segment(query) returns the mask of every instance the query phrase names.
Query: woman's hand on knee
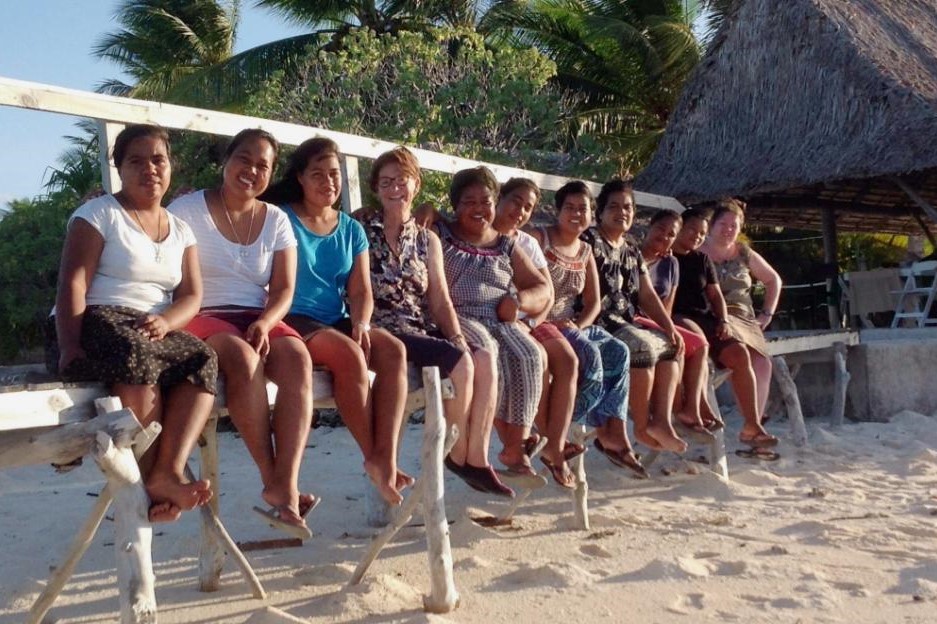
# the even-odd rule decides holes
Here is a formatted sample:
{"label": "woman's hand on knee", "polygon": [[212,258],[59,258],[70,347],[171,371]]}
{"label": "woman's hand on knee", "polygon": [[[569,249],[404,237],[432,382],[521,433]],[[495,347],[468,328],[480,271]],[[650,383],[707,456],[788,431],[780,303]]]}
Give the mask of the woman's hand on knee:
{"label": "woman's hand on knee", "polygon": [[162,315],[156,314],[148,314],[139,318],[136,323],[136,329],[151,341],[158,341],[163,339],[170,330],[168,322]]}

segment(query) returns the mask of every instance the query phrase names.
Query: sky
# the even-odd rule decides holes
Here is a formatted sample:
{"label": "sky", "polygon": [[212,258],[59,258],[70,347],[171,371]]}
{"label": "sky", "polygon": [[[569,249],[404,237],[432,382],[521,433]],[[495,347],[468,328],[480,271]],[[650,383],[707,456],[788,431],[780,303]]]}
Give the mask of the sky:
{"label": "sky", "polygon": [[[118,66],[91,56],[91,48],[105,33],[118,29],[113,16],[121,0],[0,0],[0,76],[70,88],[91,91],[104,79],[121,76]],[[77,118],[50,113],[0,106],[0,209],[12,200],[41,194],[48,167],[57,164],[60,156],[69,146],[63,136],[79,134],[74,125]],[[261,44],[304,32],[266,10],[253,8],[254,0],[244,0],[235,51],[239,52]]]}

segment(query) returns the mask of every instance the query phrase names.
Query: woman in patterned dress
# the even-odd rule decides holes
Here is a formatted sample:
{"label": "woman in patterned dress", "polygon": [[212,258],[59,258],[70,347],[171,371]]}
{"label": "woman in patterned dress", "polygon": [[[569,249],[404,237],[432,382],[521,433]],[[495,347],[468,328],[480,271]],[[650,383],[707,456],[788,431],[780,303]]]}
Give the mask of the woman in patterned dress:
{"label": "woman in patterned dress", "polygon": [[56,335],[49,362],[67,380],[96,380],[105,382],[126,408],[131,408],[144,427],[153,421],[163,424],[160,436],[139,462],[150,501],[149,518],[152,522],[177,520],[182,512],[206,503],[213,495],[207,479],[189,483],[184,474],[187,458],[210,415],[217,376],[217,358],[205,343],[181,330],[198,311],[202,290],[195,239],[189,227],[160,206],[171,177],[169,137],[165,129],[148,125],[132,125],[121,131],[114,144],[113,159],[121,180],[122,190],[93,199],[77,209],[70,219],[62,256],[54,317]]}
{"label": "woman in patterned dress", "polygon": [[[599,275],[601,311],[596,322],[628,345],[631,355],[631,381],[629,405],[634,422],[634,439],[653,449],[664,449],[679,453],[686,451],[686,443],[673,431],[671,413],[679,375],[679,359],[683,351],[683,341],[663,307],[652,286],[640,250],[626,236],[633,222],[635,205],[631,184],[618,179],[604,184],[596,201],[598,225],[586,231],[582,238],[592,246]],[[642,328],[633,323],[639,306],[663,331]]]}
{"label": "woman in patterned dress", "polygon": [[[582,445],[567,441],[576,394],[579,362],[573,348],[554,325],[543,322],[553,303],[552,292],[549,300],[540,313],[525,316],[523,320],[531,327],[531,333],[541,348],[547,365],[544,371],[543,389],[535,420],[539,433],[545,434],[546,442],[541,452],[542,461],[548,466],[556,483],[563,488],[575,487],[575,478],[566,463],[586,450]],[[540,190],[533,181],[525,178],[512,178],[501,186],[493,227],[502,234],[514,239],[528,256],[532,264],[546,279],[550,278],[547,262],[539,245],[534,237],[520,229],[526,225],[541,197]],[[539,434],[534,434],[525,441],[525,448],[534,449],[539,441]]]}
{"label": "woman in patterned dress", "polygon": [[485,166],[459,171],[453,178],[450,188],[450,197],[456,220],[450,225],[438,220],[436,227],[443,245],[445,275],[453,304],[468,342],[497,354],[498,404],[495,427],[504,446],[498,458],[506,467],[530,470],[530,463],[523,442],[529,435],[541,395],[544,365],[539,349],[518,319],[519,312],[535,314],[543,309],[550,297],[550,289],[546,280],[531,264],[529,259],[513,240],[492,228],[498,184],[492,173]]}
{"label": "woman in patterned dress", "polygon": [[586,185],[578,180],[562,186],[555,194],[558,213],[555,225],[535,230],[533,234],[543,249],[555,294],[555,301],[547,317],[548,321],[559,330],[577,353],[580,371],[574,418],[596,428],[595,447],[615,465],[629,470],[646,479],[647,473],[633,452],[627,436],[625,422],[629,391],[629,347],[603,328],[593,324],[600,311],[599,280],[592,248],[579,238],[592,223],[593,198]]}
{"label": "woman in patterned dress", "polygon": [[371,268],[370,274],[375,304],[373,319],[377,325],[389,331],[406,346],[407,360],[419,367],[438,366],[441,376],[451,379],[456,396],[444,402],[447,423],[458,428],[459,436],[444,465],[477,490],[507,497],[513,496],[513,491],[502,483],[488,461],[488,450],[495,409],[493,353],[482,349],[471,352],[452,304],[445,278],[441,244],[435,233],[417,225],[411,213],[413,201],[420,189],[421,180],[419,163],[413,153],[402,146],[378,156],[373,164],[369,185],[380,201],[381,210],[360,213],[370,246]]}

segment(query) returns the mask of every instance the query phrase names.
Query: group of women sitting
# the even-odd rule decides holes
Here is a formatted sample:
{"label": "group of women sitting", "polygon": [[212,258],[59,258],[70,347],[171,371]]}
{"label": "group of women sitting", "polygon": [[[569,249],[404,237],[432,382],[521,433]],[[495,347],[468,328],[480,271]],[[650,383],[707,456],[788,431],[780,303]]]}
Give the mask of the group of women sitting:
{"label": "group of women sitting", "polygon": [[[587,449],[566,440],[571,421],[596,427],[595,447],[615,465],[646,476],[628,438],[625,419],[630,408],[636,440],[653,449],[686,450],[670,417],[703,434],[721,425],[703,396],[709,354],[729,369],[745,421],[740,440],[761,449],[778,443],[762,426],[770,369],[762,334],[777,301],[779,279],[761,257],[736,240],[744,215],[737,204],[726,203],[711,220],[699,211],[657,213],[641,249],[627,238],[636,211],[631,186],[617,179],[604,186],[596,201],[584,183],[571,182],[556,192],[556,222],[524,232],[541,192],[531,180],[513,179],[501,186],[486,167],[458,171],[450,187],[452,218],[415,219],[412,209],[421,184],[418,159],[402,146],[383,154],[373,164],[369,183],[380,205],[351,217],[335,208],[343,186],[338,145],[320,137],[303,142],[290,156],[285,174],[271,185],[280,145],[262,129],[243,130],[228,145],[219,186],[182,196],[163,209],[171,172],[169,138],[159,126],[135,125],[122,130],[112,150],[122,189],[79,206],[69,222],[54,313],[52,364],[64,378],[103,380],[143,424],[161,421],[164,433],[140,461],[154,521],[169,521],[212,498],[211,483],[185,479],[184,464],[211,411],[219,369],[224,375],[227,408],[260,472],[268,521],[294,535],[308,537],[305,517],[319,500],[299,488],[300,463],[312,420],[312,367],[329,368],[338,410],[362,452],[364,470],[388,504],[401,503],[401,491],[414,480],[396,465],[407,388],[407,364],[436,367],[454,383],[454,397],[445,401],[445,418],[461,432],[444,465],[474,489],[499,496],[514,496],[511,486],[538,478],[530,458],[537,452],[559,486],[576,486],[569,462]],[[764,310],[755,316],[749,295],[752,276],[768,285]],[[498,471],[488,461],[492,428],[501,440]],[[278,385],[274,410],[269,412],[265,383],[269,379]]]}

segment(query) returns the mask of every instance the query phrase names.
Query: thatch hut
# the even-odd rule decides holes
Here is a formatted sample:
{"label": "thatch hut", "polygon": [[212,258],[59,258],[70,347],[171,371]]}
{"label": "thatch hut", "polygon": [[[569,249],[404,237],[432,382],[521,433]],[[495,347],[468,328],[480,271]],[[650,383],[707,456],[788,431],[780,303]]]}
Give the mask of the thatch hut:
{"label": "thatch hut", "polygon": [[640,190],[670,195],[691,203],[732,195],[746,198],[750,222],[816,229],[825,223],[828,235],[834,221],[843,230],[918,233],[937,216],[937,130],[937,0],[739,0],[684,91],[657,152],[649,166],[635,180]]}

